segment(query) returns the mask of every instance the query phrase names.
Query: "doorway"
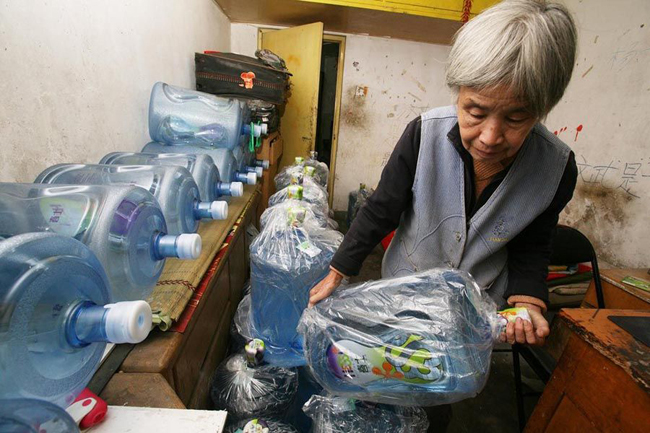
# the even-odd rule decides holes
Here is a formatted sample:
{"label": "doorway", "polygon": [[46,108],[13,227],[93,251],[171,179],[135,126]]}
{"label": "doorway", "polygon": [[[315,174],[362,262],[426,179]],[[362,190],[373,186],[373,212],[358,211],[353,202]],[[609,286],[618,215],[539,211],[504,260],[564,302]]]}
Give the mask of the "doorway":
{"label": "doorway", "polygon": [[327,164],[330,169],[330,175],[328,189],[331,205],[334,187],[336,154],[337,148],[343,71],[345,47],[345,36],[324,35],[321,56],[319,97],[316,138],[314,148],[318,153],[318,159]]}

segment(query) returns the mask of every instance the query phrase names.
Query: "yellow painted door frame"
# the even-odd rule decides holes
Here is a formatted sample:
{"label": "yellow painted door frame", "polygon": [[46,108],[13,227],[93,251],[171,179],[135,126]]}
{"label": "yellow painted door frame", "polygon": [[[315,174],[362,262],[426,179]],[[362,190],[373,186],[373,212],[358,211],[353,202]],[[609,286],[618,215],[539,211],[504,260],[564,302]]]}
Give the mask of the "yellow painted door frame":
{"label": "yellow painted door frame", "polygon": [[[330,175],[328,184],[329,202],[330,206],[332,205],[336,168],[336,163],[341,107],[344,68],[345,60],[346,36],[329,34],[325,33],[323,36],[323,42],[334,42],[339,44],[339,52],[337,68],[337,76],[334,114],[332,136],[332,141],[330,159]],[[264,32],[279,30],[278,28],[262,27],[258,28],[257,43],[258,49],[262,47],[262,36]]]}

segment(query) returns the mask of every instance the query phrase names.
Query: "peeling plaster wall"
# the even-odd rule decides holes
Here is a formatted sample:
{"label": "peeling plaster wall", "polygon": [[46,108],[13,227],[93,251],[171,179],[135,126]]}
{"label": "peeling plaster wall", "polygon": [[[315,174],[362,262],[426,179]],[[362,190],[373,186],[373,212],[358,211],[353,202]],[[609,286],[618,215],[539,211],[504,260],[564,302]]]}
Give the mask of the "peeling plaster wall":
{"label": "peeling plaster wall", "polygon": [[149,94],[152,86],[157,80],[194,88],[194,52],[206,49],[230,50],[230,22],[213,0],[164,0],[114,1],[59,0],[46,2],[30,0],[0,0],[0,92],[3,100],[0,106],[0,181],[31,182],[46,166],[66,162],[96,162],[106,153],[114,151],[139,151],[148,140],[147,117]]}
{"label": "peeling plaster wall", "polygon": [[579,30],[579,42],[578,57],[572,81],[563,99],[547,118],[546,125],[555,132],[575,151],[580,175],[574,197],[561,216],[561,221],[582,230],[594,243],[600,257],[618,267],[650,267],[650,225],[648,217],[650,205],[650,125],[648,114],[650,107],[650,3],[646,0],[596,1],[564,0],[574,14]]}
{"label": "peeling plaster wall", "polygon": [[451,104],[451,97],[444,83],[444,63],[451,47],[422,43],[351,35],[347,36],[343,83],[342,103],[335,178],[333,207],[337,210],[346,210],[349,192],[358,188],[360,181],[374,187],[378,183],[382,170],[407,124],[429,108]]}

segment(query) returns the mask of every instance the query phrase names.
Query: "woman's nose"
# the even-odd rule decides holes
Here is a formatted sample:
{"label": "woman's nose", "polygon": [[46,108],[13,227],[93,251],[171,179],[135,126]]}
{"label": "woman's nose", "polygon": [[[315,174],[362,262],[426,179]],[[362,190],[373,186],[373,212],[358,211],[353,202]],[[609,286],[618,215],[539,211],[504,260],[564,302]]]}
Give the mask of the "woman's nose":
{"label": "woman's nose", "polygon": [[483,145],[488,146],[496,146],[502,144],[504,140],[503,133],[503,127],[502,123],[497,119],[488,119],[488,121],[484,123],[479,139]]}

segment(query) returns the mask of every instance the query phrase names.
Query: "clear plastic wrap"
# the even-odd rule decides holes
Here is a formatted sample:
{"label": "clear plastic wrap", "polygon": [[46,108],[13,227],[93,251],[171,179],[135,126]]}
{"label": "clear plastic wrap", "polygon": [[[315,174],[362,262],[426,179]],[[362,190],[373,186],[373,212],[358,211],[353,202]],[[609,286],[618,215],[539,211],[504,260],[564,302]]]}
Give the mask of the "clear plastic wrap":
{"label": "clear plastic wrap", "polygon": [[323,210],[320,206],[311,204],[301,200],[291,198],[267,208],[262,214],[260,218],[260,226],[262,229],[266,226],[268,221],[277,218],[276,213],[279,213],[285,215],[289,209],[299,207],[304,207],[306,212],[305,219],[305,224],[310,225],[314,225],[323,228],[327,228],[335,230],[339,228],[337,222],[329,217],[327,212],[323,212]]}
{"label": "clear plastic wrap", "polygon": [[224,431],[224,433],[298,433],[298,431],[290,425],[273,419],[255,418],[233,422],[229,422]]}
{"label": "clear plastic wrap", "polygon": [[302,206],[290,207],[285,213],[279,212],[270,214],[262,231],[251,245],[251,326],[254,337],[263,340],[266,345],[266,360],[271,364],[283,366],[293,366],[304,365],[304,359],[302,355],[302,341],[296,330],[302,312],[307,306],[310,289],[329,273],[329,264],[343,237],[341,233],[305,223],[306,209]]}
{"label": "clear plastic wrap", "polygon": [[348,205],[348,214],[347,219],[348,227],[350,227],[352,223],[361,208],[366,202],[369,197],[374,193],[374,189],[368,189],[364,183],[361,183],[358,190],[350,192],[349,196]]}
{"label": "clear plastic wrap", "polygon": [[270,196],[268,205],[271,207],[290,199],[297,199],[318,207],[319,207],[326,216],[329,212],[328,193],[318,185],[311,179],[305,179],[303,185],[293,184],[282,189]]}
{"label": "clear plastic wrap", "polygon": [[346,398],[315,395],[304,405],[304,411],[313,421],[311,433],[426,433],[429,423],[425,411],[418,407],[404,407],[370,403]]}
{"label": "clear plastic wrap", "polygon": [[495,305],[488,295],[481,291],[470,275],[463,271],[443,269],[435,269],[409,276],[382,280],[356,285],[337,291],[330,297],[304,312],[298,329],[304,338],[304,355],[316,379],[329,393],[374,402],[407,406],[430,406],[451,403],[475,396],[482,390],[488,376],[492,346],[500,327]]}
{"label": "clear plastic wrap", "polygon": [[303,176],[312,178],[317,183],[322,186],[323,185],[328,185],[321,180],[314,167],[306,166],[304,158],[300,157],[296,157],[293,165],[286,166],[275,176],[274,181],[278,191],[290,185],[295,182],[292,178]]}
{"label": "clear plastic wrap", "polygon": [[305,166],[309,166],[314,167],[320,183],[323,187],[327,187],[328,183],[329,173],[329,168],[325,162],[318,161],[318,152],[314,151],[310,151],[310,155],[304,162]]}
{"label": "clear plastic wrap", "polygon": [[227,410],[230,416],[239,419],[262,417],[279,417],[288,409],[292,402],[298,387],[298,375],[296,369],[278,367],[264,364],[262,360],[262,351],[256,349],[256,343],[248,343],[245,353],[238,353],[224,360],[214,373],[211,386],[211,397],[216,409]]}

